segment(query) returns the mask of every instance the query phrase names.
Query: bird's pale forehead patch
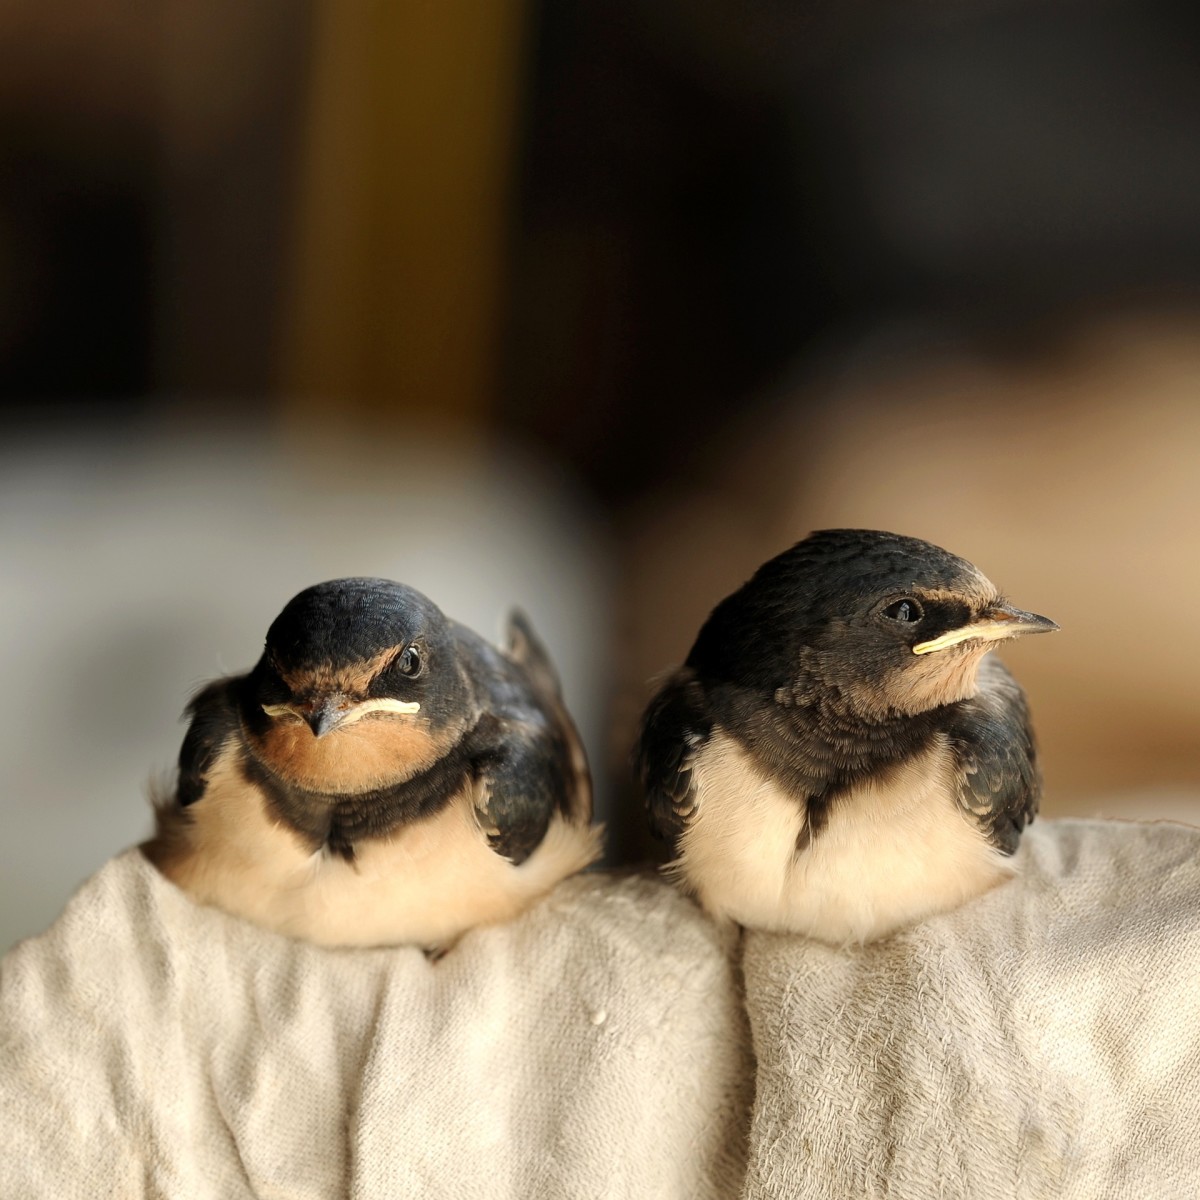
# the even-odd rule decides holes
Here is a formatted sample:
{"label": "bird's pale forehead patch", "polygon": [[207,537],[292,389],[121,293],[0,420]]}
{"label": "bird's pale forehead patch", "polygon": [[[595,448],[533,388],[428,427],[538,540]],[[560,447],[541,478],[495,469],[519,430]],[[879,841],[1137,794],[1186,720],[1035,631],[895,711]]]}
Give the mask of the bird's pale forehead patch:
{"label": "bird's pale forehead patch", "polygon": [[349,696],[365,694],[372,681],[392,663],[403,652],[404,644],[397,644],[381,651],[363,662],[336,667],[329,663],[324,663],[293,670],[280,670],[280,676],[293,694],[313,693],[320,694],[340,693]]}
{"label": "bird's pale forehead patch", "polygon": [[952,588],[941,586],[930,588],[915,582],[912,588],[920,592],[922,596],[932,601],[966,601],[974,608],[985,606],[994,603],[999,597],[999,593],[995,585],[973,566],[970,573],[965,573],[960,585]]}

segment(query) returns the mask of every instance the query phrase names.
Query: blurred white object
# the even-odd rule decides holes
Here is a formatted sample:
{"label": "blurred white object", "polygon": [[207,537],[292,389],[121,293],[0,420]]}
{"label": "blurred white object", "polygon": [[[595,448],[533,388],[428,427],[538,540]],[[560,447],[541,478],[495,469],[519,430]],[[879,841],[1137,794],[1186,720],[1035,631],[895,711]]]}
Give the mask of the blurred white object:
{"label": "blurred white object", "polygon": [[[440,448],[415,439],[374,447],[334,440],[301,448],[265,438],[176,432],[129,436],[83,432],[11,442],[0,455],[0,679],[0,818],[0,950],[49,924],[75,886],[112,854],[150,832],[147,782],[171,771],[184,730],[178,719],[191,692],[205,680],[253,665],[270,620],[295,592],[316,581],[346,575],[376,575],[402,580],[429,594],[447,613],[489,637],[498,637],[510,605],[526,609],[559,667],[568,701],[594,758],[604,682],[599,651],[609,607],[605,548],[583,504],[562,482],[518,455]],[[602,787],[596,817],[605,816]]]}

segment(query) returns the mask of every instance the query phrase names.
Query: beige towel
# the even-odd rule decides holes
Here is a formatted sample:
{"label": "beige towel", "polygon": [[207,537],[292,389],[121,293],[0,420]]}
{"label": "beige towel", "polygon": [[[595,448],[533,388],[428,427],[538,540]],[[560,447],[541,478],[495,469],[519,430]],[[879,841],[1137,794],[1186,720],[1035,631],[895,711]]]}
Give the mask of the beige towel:
{"label": "beige towel", "polygon": [[728,942],[692,905],[652,878],[589,876],[567,882],[544,904],[512,925],[473,932],[436,965],[415,950],[329,951],[297,943],[193,904],[129,851],[87,882],[49,933],[21,944],[0,964],[0,1196],[6,1200],[128,1197],[447,1198],[572,1198],[731,1197],[740,1188],[752,1071],[745,1056],[748,1042]]}
{"label": "beige towel", "polygon": [[[412,950],[330,952],[292,942],[192,904],[131,852],[113,861],[83,888],[48,934],[22,944],[0,964],[0,1197],[234,1197],[673,1198],[798,1198],[1172,1200],[1200,1196],[1200,832],[1181,827],[1062,821],[1036,825],[1024,840],[1022,877],[959,911],[874,946],[840,952],[793,937],[744,936],[745,1010],[738,995],[731,940],[662,883],[643,876],[576,878],[515,924],[471,934],[437,965]],[[744,1012],[748,1010],[758,1062],[756,1077]]]}
{"label": "beige towel", "polygon": [[1200,831],[1178,826],[1066,821],[1035,825],[1024,840],[1022,877],[958,911],[874,946],[841,952],[793,938],[756,934],[745,937],[743,968],[759,1071],[745,1197],[915,1200],[1068,1197],[1080,1200],[1191,1200],[1200,1195]]}

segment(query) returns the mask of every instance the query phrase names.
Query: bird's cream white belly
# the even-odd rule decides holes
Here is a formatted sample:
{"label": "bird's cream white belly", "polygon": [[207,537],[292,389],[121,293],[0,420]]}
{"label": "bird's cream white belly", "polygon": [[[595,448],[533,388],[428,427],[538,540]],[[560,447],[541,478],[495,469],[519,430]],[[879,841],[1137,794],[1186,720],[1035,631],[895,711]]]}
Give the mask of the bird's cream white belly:
{"label": "bird's cream white belly", "polygon": [[697,809],[681,841],[676,870],[709,912],[753,928],[800,933],[834,944],[874,940],[929,916],[949,910],[986,891],[1014,873],[1014,863],[990,845],[979,828],[960,809],[952,792],[948,746],[940,741],[924,754],[866,781],[831,805],[828,822],[802,852],[795,849],[804,827],[803,804],[754,769],[747,754],[728,736],[718,732],[699,753],[695,769]]}
{"label": "bird's cream white belly", "polygon": [[208,789],[193,814],[187,854],[165,868],[167,875],[198,899],[279,932],[327,945],[447,945],[470,927],[512,919],[566,875],[582,869],[597,857],[599,830],[571,825],[556,816],[537,851],[517,867],[490,849],[475,818],[472,791],[464,790],[435,816],[398,829],[391,837],[358,843],[353,863],[325,851],[310,852],[294,832],[271,815],[257,790],[246,786],[229,754],[210,772]]}

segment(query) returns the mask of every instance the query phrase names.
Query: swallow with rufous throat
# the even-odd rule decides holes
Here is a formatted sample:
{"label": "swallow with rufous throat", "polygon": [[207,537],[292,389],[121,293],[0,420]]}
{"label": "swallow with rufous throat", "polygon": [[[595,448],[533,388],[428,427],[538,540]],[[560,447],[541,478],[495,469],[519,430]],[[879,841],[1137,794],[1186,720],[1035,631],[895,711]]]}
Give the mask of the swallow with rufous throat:
{"label": "swallow with rufous throat", "polygon": [[285,934],[330,946],[414,944],[433,951],[446,948],[471,927],[509,920],[599,855],[601,830],[591,824],[591,782],[582,742],[564,705],[555,669],[525,617],[513,613],[504,651],[447,617],[419,591],[385,579],[353,578],[321,583],[294,596],[270,626],[262,655],[251,672],[210,682],[192,698],[174,792],[158,805],[156,835],[142,848],[152,862],[195,899]]}

